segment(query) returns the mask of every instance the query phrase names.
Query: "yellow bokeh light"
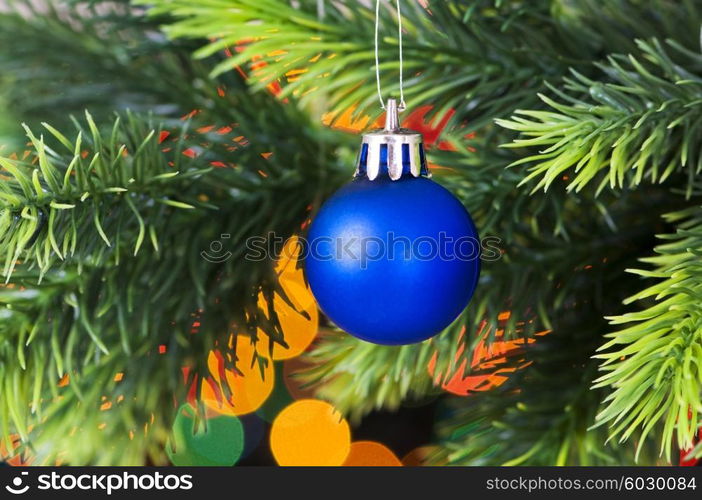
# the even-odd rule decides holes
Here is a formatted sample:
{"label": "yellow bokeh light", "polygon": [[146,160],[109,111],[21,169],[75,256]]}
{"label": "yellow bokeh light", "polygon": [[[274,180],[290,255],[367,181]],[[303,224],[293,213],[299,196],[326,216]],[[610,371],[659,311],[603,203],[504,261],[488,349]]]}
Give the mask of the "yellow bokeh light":
{"label": "yellow bokeh light", "polygon": [[371,441],[358,441],[351,443],[349,455],[343,465],[346,466],[401,466],[403,465],[399,458],[388,448],[384,445],[380,443]]}
{"label": "yellow bokeh light", "polygon": [[285,243],[282,249],[281,254],[278,259],[275,266],[275,272],[280,276],[292,276],[298,274],[302,274],[302,270],[298,268],[297,264],[302,248],[297,236],[291,236]]}
{"label": "yellow bokeh light", "polygon": [[[281,256],[276,265],[276,271],[280,285],[289,300],[290,304],[276,293],[273,300],[273,306],[278,316],[285,341],[288,345],[287,349],[278,343],[274,344],[272,354],[269,350],[269,337],[259,329],[258,334],[259,341],[257,348],[261,354],[272,355],[273,360],[281,360],[290,359],[300,355],[307,349],[317,335],[319,319],[319,315],[315,299],[310,289],[305,282],[302,270],[297,268],[297,260],[300,251],[297,237],[291,237],[284,246]],[[259,293],[258,302],[259,308],[267,314],[268,305],[263,295]]]}
{"label": "yellow bokeh light", "polygon": [[349,453],[351,445],[351,437],[349,424],[333,406],[323,401],[310,399],[305,399],[293,403],[287,407],[277,416],[272,425],[270,436],[270,444],[272,452],[278,464],[285,466],[338,466],[343,464]]}
{"label": "yellow bokeh light", "polygon": [[201,397],[205,404],[211,409],[222,414],[238,416],[256,411],[265,401],[272,392],[274,384],[274,373],[273,362],[268,358],[265,368],[261,369],[260,361],[255,360],[256,351],[249,337],[241,335],[237,337],[236,349],[238,373],[231,369],[224,370],[225,377],[232,395],[227,399],[224,393],[217,387],[221,381],[221,373],[223,369],[221,353],[211,350],[208,360],[208,367],[215,384],[203,379]]}

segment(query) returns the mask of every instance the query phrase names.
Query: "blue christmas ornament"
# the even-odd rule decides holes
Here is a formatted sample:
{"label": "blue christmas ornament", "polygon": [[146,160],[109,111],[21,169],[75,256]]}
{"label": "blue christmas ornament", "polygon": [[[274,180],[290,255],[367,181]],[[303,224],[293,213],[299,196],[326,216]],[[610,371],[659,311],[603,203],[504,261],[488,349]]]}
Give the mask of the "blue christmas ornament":
{"label": "blue christmas ornament", "polygon": [[379,344],[397,345],[420,342],[437,334],[453,322],[468,304],[478,281],[480,266],[480,246],[478,233],[466,209],[448,190],[428,178],[421,133],[399,128],[396,101],[390,100],[387,104],[386,129],[365,134],[354,180],[340,190],[325,203],[312,223],[308,236],[305,272],[313,293],[322,311],[339,327],[360,339]]}

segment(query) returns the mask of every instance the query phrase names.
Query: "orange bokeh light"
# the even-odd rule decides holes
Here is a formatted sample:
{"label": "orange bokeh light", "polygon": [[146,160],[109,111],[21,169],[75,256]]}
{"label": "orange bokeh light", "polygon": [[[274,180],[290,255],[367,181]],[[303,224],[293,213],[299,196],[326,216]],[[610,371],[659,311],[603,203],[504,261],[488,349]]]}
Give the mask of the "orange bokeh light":
{"label": "orange bokeh light", "polygon": [[349,424],[331,404],[320,400],[304,399],[293,403],[286,407],[275,419],[272,425],[270,435],[270,446],[274,457],[279,465],[288,466],[338,466],[343,464],[349,454],[351,446],[351,437]]}
{"label": "orange bokeh light", "polygon": [[[232,369],[225,369],[223,355],[220,351],[211,351],[208,360],[208,366],[211,376],[203,380],[201,395],[203,401],[209,408],[222,414],[238,416],[256,411],[265,401],[272,392],[274,384],[274,373],[273,362],[269,359],[260,361],[256,359],[256,352],[249,337],[241,335],[237,336],[236,353],[238,360],[236,366],[239,373]],[[224,377],[232,394],[227,398],[220,385]],[[265,363],[262,369],[261,362]]]}
{"label": "orange bokeh light", "polygon": [[[309,288],[304,285],[301,277],[299,281],[291,278],[281,278],[279,281],[292,305],[288,304],[279,294],[274,295],[273,305],[279,319],[284,339],[288,347],[275,343],[271,353],[269,349],[270,338],[261,330],[258,331],[258,343],[257,348],[261,354],[272,355],[273,360],[283,360],[293,358],[303,353],[312,342],[317,335],[319,318],[315,300]],[[263,311],[267,311],[267,303],[261,294],[258,305]]]}
{"label": "orange bokeh light", "polygon": [[[279,283],[288,299],[290,304],[276,293],[273,300],[273,306],[278,316],[285,341],[288,347],[275,343],[271,353],[269,347],[270,339],[259,329],[258,334],[259,341],[257,347],[261,354],[270,355],[275,360],[284,360],[293,358],[303,353],[309,346],[316,336],[318,331],[319,315],[315,299],[310,289],[305,282],[302,270],[297,268],[297,261],[300,251],[297,236],[292,236],[284,245],[281,257],[276,264],[276,271]],[[258,300],[258,306],[267,314],[267,302],[261,293]]]}
{"label": "orange bokeh light", "polygon": [[349,454],[343,466],[402,466],[403,464],[399,459],[391,450],[381,443],[370,441],[359,441],[351,443]]}

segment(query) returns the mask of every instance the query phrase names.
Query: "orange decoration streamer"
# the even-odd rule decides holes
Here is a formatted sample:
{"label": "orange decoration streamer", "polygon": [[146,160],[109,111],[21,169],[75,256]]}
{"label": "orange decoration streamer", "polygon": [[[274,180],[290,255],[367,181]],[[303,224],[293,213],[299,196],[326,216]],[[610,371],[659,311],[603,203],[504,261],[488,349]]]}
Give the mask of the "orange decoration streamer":
{"label": "orange decoration streamer", "polygon": [[[479,332],[481,338],[473,350],[470,365],[470,373],[464,376],[468,363],[467,357],[463,359],[458,368],[451,374],[435,373],[438,351],[434,354],[428,365],[428,372],[434,379],[435,384],[440,385],[446,391],[459,396],[466,396],[474,392],[486,391],[502,385],[507,379],[509,374],[525,367],[531,363],[523,359],[519,359],[508,366],[504,366],[509,359],[521,356],[526,346],[537,341],[538,337],[548,334],[550,330],[535,333],[534,337],[509,340],[503,340],[505,330],[501,329],[496,331],[494,338],[490,341],[489,336],[490,330],[483,332],[485,322]],[[510,311],[505,311],[498,316],[499,321],[507,321],[511,315]],[[463,354],[462,346],[456,354],[455,360],[457,363]],[[465,327],[458,339],[459,344],[465,334]]]}

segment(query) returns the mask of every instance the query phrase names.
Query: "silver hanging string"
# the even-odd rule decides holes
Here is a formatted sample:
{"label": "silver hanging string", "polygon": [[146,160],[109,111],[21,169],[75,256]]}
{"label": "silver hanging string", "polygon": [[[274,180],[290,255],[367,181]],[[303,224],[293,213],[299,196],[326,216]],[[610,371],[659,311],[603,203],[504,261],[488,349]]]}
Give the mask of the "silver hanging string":
{"label": "silver hanging string", "polygon": [[[403,47],[402,20],[400,0],[397,0],[398,31],[399,43],[399,61],[400,73],[399,77],[400,95],[400,101],[398,107],[398,111],[403,111],[407,108],[404,98],[403,71]],[[377,91],[382,110],[385,109],[385,103],[382,96],[380,77],[379,58],[379,38],[380,16],[380,6],[381,0],[376,0],[375,23],[375,62]]]}

